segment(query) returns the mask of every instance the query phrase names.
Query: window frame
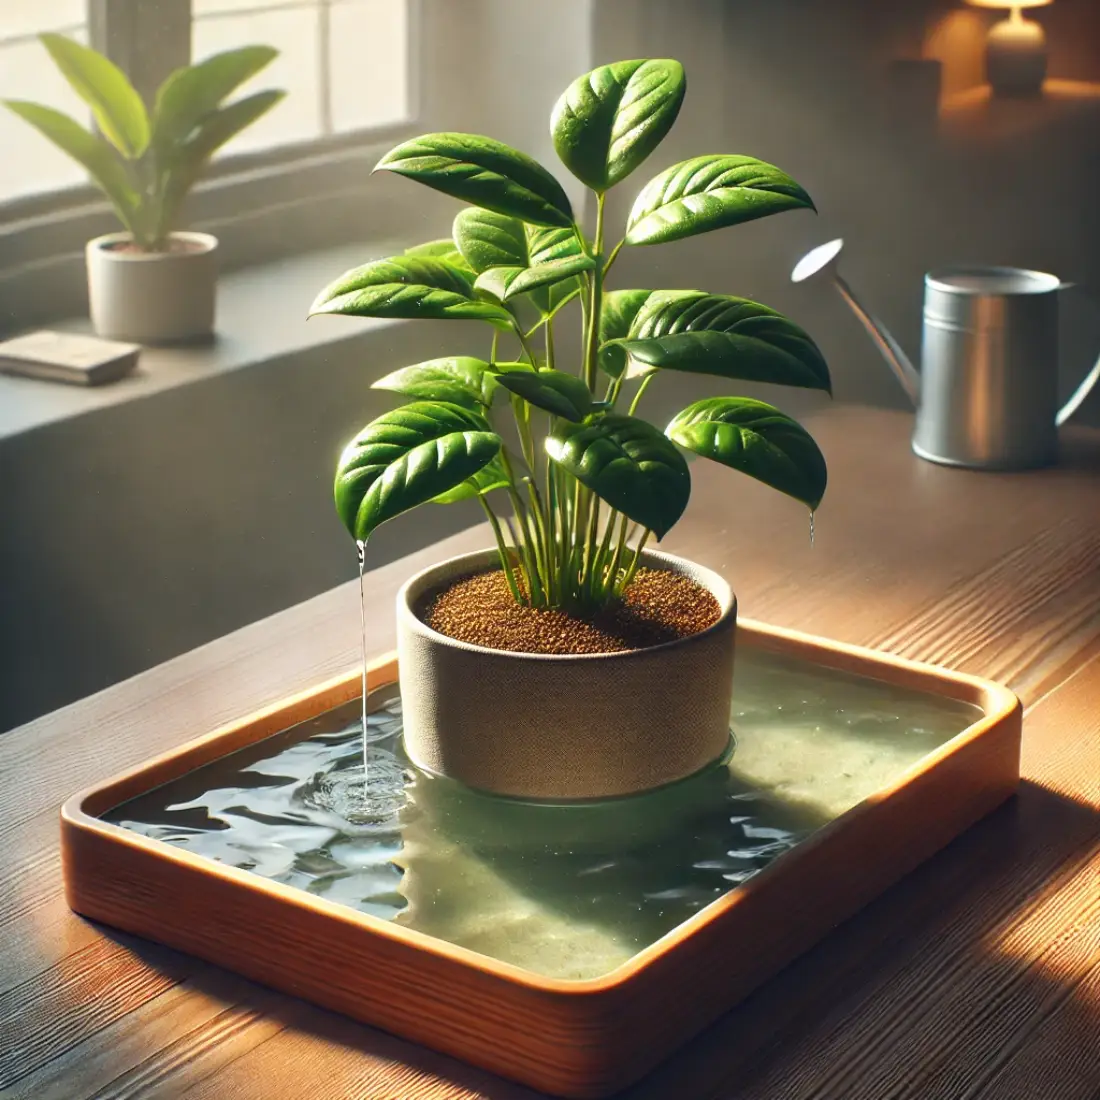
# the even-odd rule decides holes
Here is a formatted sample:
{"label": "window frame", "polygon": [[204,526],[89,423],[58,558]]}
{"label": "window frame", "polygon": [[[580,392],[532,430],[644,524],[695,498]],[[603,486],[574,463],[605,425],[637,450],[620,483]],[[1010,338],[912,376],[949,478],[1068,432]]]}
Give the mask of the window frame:
{"label": "window frame", "polygon": [[[426,7],[438,7],[440,0],[408,0],[408,118],[395,123],[230,155],[213,162],[189,198],[184,223],[215,231],[221,239],[222,264],[226,269],[347,240],[348,192],[363,186],[379,156],[396,142],[419,131],[425,110],[424,63]],[[0,297],[6,300],[0,328],[6,330],[81,311],[83,289],[69,270],[58,283],[58,299],[47,312],[28,301],[50,284],[32,275],[82,262],[79,250],[87,240],[118,228],[114,215],[100,191],[88,182],[0,200]],[[86,0],[89,42],[121,66],[147,100],[169,72],[190,60],[192,0]],[[282,232],[280,212],[303,202],[311,207],[310,232]],[[393,212],[382,199],[376,220],[392,226]],[[176,37],[142,31],[172,25]]]}

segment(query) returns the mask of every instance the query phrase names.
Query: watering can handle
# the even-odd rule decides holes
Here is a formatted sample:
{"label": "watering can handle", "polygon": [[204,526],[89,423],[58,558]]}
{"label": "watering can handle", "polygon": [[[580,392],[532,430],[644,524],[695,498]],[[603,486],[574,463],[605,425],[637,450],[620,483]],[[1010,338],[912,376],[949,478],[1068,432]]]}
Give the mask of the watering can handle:
{"label": "watering can handle", "polygon": [[[1098,358],[1091,370],[1058,413],[1056,417],[1056,425],[1060,427],[1071,419],[1078,411],[1100,380],[1100,358]],[[1063,289],[1072,289],[1075,284],[1069,283],[1063,283]]]}
{"label": "watering can handle", "polygon": [[1058,413],[1056,417],[1056,425],[1060,427],[1074,416],[1100,380],[1100,357],[1092,369],[1074,393]]}

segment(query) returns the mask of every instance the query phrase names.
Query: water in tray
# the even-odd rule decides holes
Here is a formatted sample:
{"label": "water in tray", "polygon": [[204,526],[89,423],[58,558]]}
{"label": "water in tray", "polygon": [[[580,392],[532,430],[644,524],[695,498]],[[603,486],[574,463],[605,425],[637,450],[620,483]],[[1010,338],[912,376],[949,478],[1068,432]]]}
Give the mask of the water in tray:
{"label": "water in tray", "polygon": [[207,766],[113,810],[107,818],[142,834],[546,975],[583,979],[606,973],[780,856],[834,817],[882,787],[978,717],[976,708],[743,648],[738,653],[733,722],[737,747],[730,761],[664,790],[629,799],[574,805],[527,804],[481,795],[446,780],[418,774],[401,752],[401,703],[395,686],[371,695],[365,738],[358,700]]}

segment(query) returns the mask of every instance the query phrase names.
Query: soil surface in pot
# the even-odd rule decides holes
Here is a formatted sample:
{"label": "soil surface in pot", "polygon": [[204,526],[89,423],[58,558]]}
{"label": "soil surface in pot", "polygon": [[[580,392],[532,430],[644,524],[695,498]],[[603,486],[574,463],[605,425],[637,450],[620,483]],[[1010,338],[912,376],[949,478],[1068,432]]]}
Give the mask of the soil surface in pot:
{"label": "soil surface in pot", "polygon": [[419,616],[437,632],[467,643],[505,651],[547,654],[594,654],[629,651],[666,643],[700,632],[717,623],[722,609],[712,593],[686,576],[662,570],[640,569],[622,600],[586,619],[559,611],[525,607],[515,603],[501,569],[466,576],[429,596]]}

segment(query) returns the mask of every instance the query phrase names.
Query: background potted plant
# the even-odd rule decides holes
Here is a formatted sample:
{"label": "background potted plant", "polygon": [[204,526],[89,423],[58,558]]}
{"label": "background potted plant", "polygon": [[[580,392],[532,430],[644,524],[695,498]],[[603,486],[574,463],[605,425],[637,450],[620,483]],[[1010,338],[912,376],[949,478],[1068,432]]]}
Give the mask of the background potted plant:
{"label": "background potted plant", "polygon": [[[377,165],[470,203],[454,220],[453,240],[434,241],[347,272],[318,294],[312,314],[478,320],[494,327],[489,358],[447,357],[403,368],[373,384],[413,400],[371,422],[346,446],[336,472],[335,506],[361,551],[376,526],[420,504],[477,498],[496,536],[497,550],[455,559],[410,579],[397,600],[399,655],[407,751],[417,765],[488,791],[522,797],[571,799],[621,795],[661,786],[705,768],[728,751],[736,604],[723,578],[694,564],[646,549],[676,524],[689,500],[691,478],[680,448],[739,470],[816,509],[826,489],[826,462],[807,431],[774,407],[745,397],[708,398],[689,405],[662,431],[637,415],[646,390],[663,370],[830,390],[829,372],[819,349],[799,326],[767,307],[741,298],[695,290],[606,289],[619,249],[672,241],[793,209],[814,208],[804,189],[778,168],[746,156],[707,155],[673,165],[644,186],[632,207],[622,239],[609,249],[604,198],[654,151],[678,115],[685,89],[684,69],[674,60],[634,60],[603,66],[575,81],[560,98],[550,119],[555,148],[567,168],[595,193],[595,232],[585,234],[560,183],[532,158],[492,138],[459,133],[432,133],[394,147]],[[554,323],[570,303],[580,303],[582,351],[579,361],[561,362],[555,351]],[[509,432],[492,424],[498,404],[513,414]]]}
{"label": "background potted plant", "polygon": [[104,55],[62,36],[46,33],[39,37],[65,78],[91,109],[98,132],[89,131],[64,113],[36,103],[6,99],[5,104],[83,166],[109,200],[125,230],[88,241],[86,250],[91,316],[97,334],[145,343],[171,342],[210,335],[214,324],[217,240],[212,235],[176,230],[185,198],[215,151],[273,107],[286,93],[270,89],[225,102],[239,86],[271,62],[278,52],[267,46],[251,46],[225,52],[171,73],[159,89],[150,112],[124,73]]}

